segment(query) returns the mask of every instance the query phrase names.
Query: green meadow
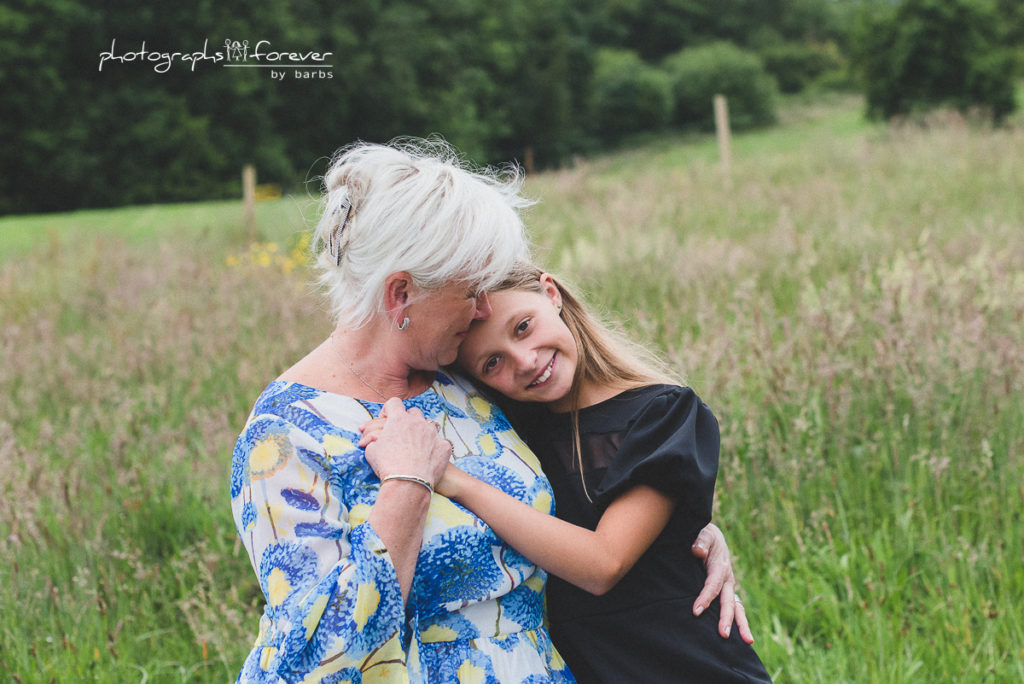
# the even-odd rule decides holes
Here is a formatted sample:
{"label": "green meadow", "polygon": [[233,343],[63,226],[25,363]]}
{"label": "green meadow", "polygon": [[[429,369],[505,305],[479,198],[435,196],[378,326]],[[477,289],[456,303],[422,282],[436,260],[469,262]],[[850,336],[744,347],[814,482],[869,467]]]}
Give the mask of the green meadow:
{"label": "green meadow", "polygon": [[[538,259],[579,287],[596,307],[665,356],[714,409],[722,425],[723,445],[715,517],[730,543],[759,652],[777,682],[1024,682],[1024,361],[1024,130],[1021,119],[997,130],[947,114],[904,125],[866,124],[857,98],[788,102],[776,128],[733,136],[731,171],[722,172],[713,136],[663,137],[529,178],[526,192],[540,202],[527,213]],[[242,225],[241,203],[166,205],[0,219],[0,572],[0,678],[17,682],[223,682],[234,678],[256,633],[262,599],[248,560],[237,541],[227,497],[231,449],[250,407],[265,384],[327,335],[330,325],[306,264],[302,231],[315,220],[316,200],[305,196],[258,203],[255,232]]]}

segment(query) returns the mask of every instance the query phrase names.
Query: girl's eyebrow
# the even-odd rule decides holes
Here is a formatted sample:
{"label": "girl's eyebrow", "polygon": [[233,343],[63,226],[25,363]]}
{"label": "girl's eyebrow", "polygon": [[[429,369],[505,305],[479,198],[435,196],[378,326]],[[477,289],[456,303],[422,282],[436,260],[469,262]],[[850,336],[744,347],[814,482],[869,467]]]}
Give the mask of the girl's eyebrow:
{"label": "girl's eyebrow", "polygon": [[[504,331],[511,327],[514,327],[517,323],[518,319],[524,315],[527,311],[520,308],[515,308],[504,319],[499,328]],[[471,366],[476,365],[490,356],[495,352],[491,351],[485,351],[478,354],[474,355]],[[479,321],[474,321],[474,324],[482,324],[485,322]],[[492,321],[494,316],[492,312]]]}

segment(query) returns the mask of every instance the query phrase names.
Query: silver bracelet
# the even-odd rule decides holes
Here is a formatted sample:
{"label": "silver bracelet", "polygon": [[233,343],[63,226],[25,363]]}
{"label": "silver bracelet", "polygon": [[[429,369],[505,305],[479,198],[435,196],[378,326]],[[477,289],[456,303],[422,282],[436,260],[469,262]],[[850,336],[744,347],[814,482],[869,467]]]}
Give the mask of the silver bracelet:
{"label": "silver bracelet", "polygon": [[384,477],[381,481],[382,486],[386,482],[393,480],[399,480],[413,482],[421,485],[424,487],[433,495],[434,491],[433,486],[426,480],[417,476],[407,475],[393,474]]}

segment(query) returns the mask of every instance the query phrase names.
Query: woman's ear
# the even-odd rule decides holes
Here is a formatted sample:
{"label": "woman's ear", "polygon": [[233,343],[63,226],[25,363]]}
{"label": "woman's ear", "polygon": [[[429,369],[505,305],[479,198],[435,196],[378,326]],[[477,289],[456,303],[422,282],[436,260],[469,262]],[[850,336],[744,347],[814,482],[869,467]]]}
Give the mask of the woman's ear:
{"label": "woman's ear", "polygon": [[539,281],[544,293],[550,300],[554,306],[560,310],[562,305],[562,297],[557,283],[552,275],[548,273],[544,273],[540,276]]}
{"label": "woman's ear", "polygon": [[391,274],[386,279],[384,285],[384,308],[390,318],[397,322],[401,320],[404,315],[404,309],[409,304],[410,292],[413,286],[410,274],[404,271]]}

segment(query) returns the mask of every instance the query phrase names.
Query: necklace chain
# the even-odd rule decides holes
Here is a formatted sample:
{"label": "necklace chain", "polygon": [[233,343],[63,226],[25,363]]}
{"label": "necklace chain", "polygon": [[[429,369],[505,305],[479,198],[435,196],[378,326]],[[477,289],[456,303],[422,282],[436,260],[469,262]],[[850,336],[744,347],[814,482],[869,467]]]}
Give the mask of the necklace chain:
{"label": "necklace chain", "polygon": [[381,399],[386,401],[387,397],[375,387],[368,382],[351,364],[347,359],[345,359],[337,349],[335,345],[333,333],[329,336],[329,345],[335,354],[346,366],[357,379],[365,386],[377,394]]}

